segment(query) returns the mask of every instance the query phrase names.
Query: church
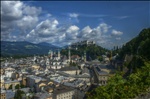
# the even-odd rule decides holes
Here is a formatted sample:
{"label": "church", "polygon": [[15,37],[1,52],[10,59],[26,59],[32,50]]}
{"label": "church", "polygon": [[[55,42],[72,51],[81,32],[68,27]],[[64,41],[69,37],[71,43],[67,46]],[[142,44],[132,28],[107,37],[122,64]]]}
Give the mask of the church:
{"label": "church", "polygon": [[47,59],[46,60],[46,67],[50,69],[59,69],[65,66],[64,62],[65,63],[64,61],[66,61],[62,59],[64,58],[61,56],[59,49],[57,53],[55,51],[49,50]]}
{"label": "church", "polygon": [[66,56],[62,56],[60,53],[60,50],[55,51],[49,50],[48,55],[48,57],[46,59],[46,68],[51,69],[56,69],[54,70],[60,69],[64,67],[69,66],[69,63],[72,62],[76,63],[80,60],[82,59],[85,63],[86,61],[86,52],[84,52],[84,55],[81,59],[79,56],[75,55],[71,56],[71,52],[70,49],[71,49],[69,46],[68,50],[69,48],[68,53],[68,59]]}

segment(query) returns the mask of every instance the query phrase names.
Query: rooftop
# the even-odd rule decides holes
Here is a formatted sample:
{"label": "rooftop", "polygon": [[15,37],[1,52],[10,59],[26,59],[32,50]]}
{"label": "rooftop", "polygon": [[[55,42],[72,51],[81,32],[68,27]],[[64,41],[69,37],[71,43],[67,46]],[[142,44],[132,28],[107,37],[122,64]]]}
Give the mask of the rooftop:
{"label": "rooftop", "polygon": [[104,71],[102,71],[99,67],[95,67],[96,72],[100,75],[108,75],[108,73]]}
{"label": "rooftop", "polygon": [[72,66],[68,66],[70,67],[64,67],[58,70],[62,71],[66,71],[71,70],[69,71],[75,70],[79,70],[78,67]]}
{"label": "rooftop", "polygon": [[65,86],[63,85],[60,86],[55,88],[54,90],[54,94],[58,94],[65,93],[70,91],[74,91],[74,88]]}

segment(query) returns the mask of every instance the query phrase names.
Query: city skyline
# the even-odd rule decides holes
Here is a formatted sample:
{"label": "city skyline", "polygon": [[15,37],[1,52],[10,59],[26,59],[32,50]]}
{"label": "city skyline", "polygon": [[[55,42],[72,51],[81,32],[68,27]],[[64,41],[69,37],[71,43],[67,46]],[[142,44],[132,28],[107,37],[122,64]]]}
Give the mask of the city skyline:
{"label": "city skyline", "polygon": [[4,41],[20,41],[25,40],[34,43],[47,42],[59,46],[64,46],[82,40],[93,40],[99,45],[108,49],[113,48],[113,46],[121,45],[127,42],[139,34],[140,31],[144,28],[149,28],[150,24],[150,16],[149,18],[150,12],[149,10],[150,6],[150,2],[146,1],[1,1],[2,5],[1,10],[1,40]]}

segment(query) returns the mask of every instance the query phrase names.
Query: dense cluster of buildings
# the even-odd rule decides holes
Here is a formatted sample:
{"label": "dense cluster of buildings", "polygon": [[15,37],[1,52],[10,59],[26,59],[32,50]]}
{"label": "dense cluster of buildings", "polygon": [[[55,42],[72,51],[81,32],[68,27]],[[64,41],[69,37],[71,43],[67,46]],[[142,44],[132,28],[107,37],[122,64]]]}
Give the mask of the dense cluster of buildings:
{"label": "dense cluster of buildings", "polygon": [[[47,56],[37,56],[18,59],[15,59],[11,58],[1,62],[1,67],[0,72],[1,78],[0,83],[1,95],[1,99],[15,99],[15,95],[17,90],[21,90],[25,94],[21,94],[23,99],[26,99],[26,97],[36,99],[82,99],[84,98],[86,93],[89,89],[92,83],[93,83],[94,75],[98,78],[98,81],[99,85],[103,85],[107,84],[107,80],[109,76],[108,72],[102,70],[99,65],[97,65],[94,63],[86,61],[86,57],[82,58],[76,55],[71,55],[70,49],[68,52],[68,56],[64,56],[60,54],[60,51],[51,51],[50,49]],[[72,66],[71,67],[70,62],[75,62],[77,66]],[[93,70],[92,72],[91,66],[93,66]],[[90,44],[90,42],[87,43]]]}

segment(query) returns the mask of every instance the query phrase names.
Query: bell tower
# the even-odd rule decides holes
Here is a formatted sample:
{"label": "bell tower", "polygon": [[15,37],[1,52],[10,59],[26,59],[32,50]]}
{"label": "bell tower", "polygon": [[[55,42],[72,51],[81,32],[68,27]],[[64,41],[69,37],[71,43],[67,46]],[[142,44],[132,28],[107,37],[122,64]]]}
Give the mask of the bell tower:
{"label": "bell tower", "polygon": [[84,51],[84,62],[86,62],[86,51]]}
{"label": "bell tower", "polygon": [[60,50],[58,50],[58,59],[60,59]]}
{"label": "bell tower", "polygon": [[69,45],[68,52],[68,60],[70,63],[71,59],[71,52],[70,51],[71,47]]}

